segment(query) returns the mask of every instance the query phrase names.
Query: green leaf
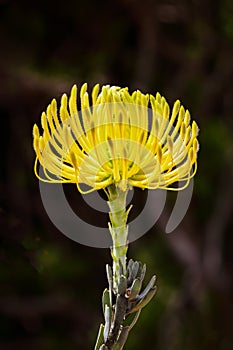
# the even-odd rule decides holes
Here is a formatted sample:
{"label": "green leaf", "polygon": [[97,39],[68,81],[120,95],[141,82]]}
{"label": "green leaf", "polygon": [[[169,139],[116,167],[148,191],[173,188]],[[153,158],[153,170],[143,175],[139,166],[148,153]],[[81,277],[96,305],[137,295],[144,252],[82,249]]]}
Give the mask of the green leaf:
{"label": "green leaf", "polygon": [[136,314],[134,318],[133,319],[133,320],[129,326],[129,330],[131,330],[133,328],[137,321],[141,312],[141,309],[139,309]]}
{"label": "green leaf", "polygon": [[133,281],[137,276],[139,270],[139,266],[140,266],[138,261],[135,261],[132,267],[132,273],[131,277]]}
{"label": "green leaf", "polygon": [[121,332],[116,344],[114,345],[113,350],[122,350],[124,345],[125,345],[126,341],[127,340],[130,329],[129,326],[125,326],[127,327],[122,328]]}
{"label": "green leaf", "polygon": [[139,293],[141,289],[142,281],[139,279],[135,279],[133,282],[132,286],[130,290],[130,292],[128,296],[128,299],[131,300],[135,299]]}
{"label": "green leaf", "polygon": [[106,267],[107,278],[108,280],[110,293],[112,291],[113,287],[113,275],[111,267],[107,264]]}
{"label": "green leaf", "polygon": [[128,314],[130,314],[139,310],[140,310],[148,304],[155,294],[157,290],[157,287],[155,287],[150,290],[149,291],[143,299],[141,299],[141,301],[134,306],[131,310],[129,310]]}
{"label": "green leaf", "polygon": [[146,272],[146,264],[144,264],[141,271],[140,276],[138,276],[141,280],[142,282],[144,280]]}
{"label": "green leaf", "polygon": [[130,259],[127,266],[127,274],[128,280],[131,274],[131,268],[133,264],[133,260],[131,259]]}
{"label": "green leaf", "polygon": [[109,290],[106,288],[103,293],[102,297],[102,301],[103,313],[105,312],[105,305],[107,305],[110,309],[112,305],[111,304],[111,300]]}
{"label": "green leaf", "polygon": [[102,344],[104,340],[103,335],[104,330],[104,326],[102,323],[99,328],[99,332],[98,333],[96,342],[94,350],[100,350],[102,348],[101,345]]}
{"label": "green leaf", "polygon": [[103,337],[104,335],[104,340],[106,343],[109,334],[111,323],[111,316],[110,309],[106,304],[105,306],[105,310],[104,315],[105,319],[105,323]]}
{"label": "green leaf", "polygon": [[143,299],[147,294],[150,290],[150,289],[154,287],[156,280],[156,276],[154,275],[149,282],[146,287],[143,291],[138,297],[139,299]]}

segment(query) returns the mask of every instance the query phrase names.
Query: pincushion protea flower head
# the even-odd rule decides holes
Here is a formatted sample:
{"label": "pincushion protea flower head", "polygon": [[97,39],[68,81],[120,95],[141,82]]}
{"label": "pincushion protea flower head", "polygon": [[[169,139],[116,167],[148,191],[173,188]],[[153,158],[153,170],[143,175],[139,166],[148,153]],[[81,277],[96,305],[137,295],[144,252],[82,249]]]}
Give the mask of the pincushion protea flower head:
{"label": "pincushion protea flower head", "polygon": [[[190,125],[190,113],[176,100],[171,112],[169,106],[164,97],[157,93],[156,97],[136,91],[131,94],[127,88],[105,85],[100,92],[99,85],[93,87],[91,101],[87,89],[87,84],[83,84],[80,90],[80,100],[77,101],[77,86],[73,86],[69,100],[66,94],[62,95],[60,107],[58,113],[56,99],[52,100],[46,111],[42,113],[41,122],[43,130],[42,135],[35,124],[33,129],[34,141],[34,147],[36,155],[35,172],[39,179],[43,181],[57,183],[76,183],[80,192],[84,192],[79,184],[87,184],[90,188],[86,193],[95,190],[103,189],[113,184],[125,190],[130,186],[152,189],[158,188],[176,190],[182,188],[175,186],[177,182],[184,181],[183,188],[187,186],[196,172],[197,164],[198,141],[197,140],[198,128],[195,120]],[[43,171],[38,173],[38,161]]]}

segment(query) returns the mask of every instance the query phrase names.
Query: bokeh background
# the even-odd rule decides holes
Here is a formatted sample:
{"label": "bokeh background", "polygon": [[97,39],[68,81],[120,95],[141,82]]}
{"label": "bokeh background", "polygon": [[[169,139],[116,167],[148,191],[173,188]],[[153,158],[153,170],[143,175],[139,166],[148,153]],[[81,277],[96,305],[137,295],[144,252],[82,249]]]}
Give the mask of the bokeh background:
{"label": "bokeh background", "polygon": [[[0,0],[0,123],[1,163],[0,189],[1,193],[0,214],[1,225],[0,266],[0,349],[7,350],[23,349],[27,350],[92,349],[102,317],[100,301],[102,292],[106,285],[105,264],[111,262],[109,250],[85,247],[68,239],[52,225],[42,205],[37,180],[33,173],[32,127],[53,97],[59,98],[63,92],[68,92],[74,83],[88,82],[90,88],[96,83],[129,86],[130,90],[138,89],[155,94],[158,90],[172,104],[178,97],[188,109],[200,127],[200,141],[199,166],[191,205],[181,225],[170,235],[163,233],[175,199],[174,195],[169,195],[166,207],[158,223],[145,236],[130,245],[129,256],[147,263],[149,277],[155,273],[158,277],[158,293],[149,306],[144,309],[126,345],[127,350],[147,349],[166,350],[233,350],[233,256],[232,252],[233,198],[233,6],[232,0],[174,0],[155,1],[151,0],[87,1],[69,0],[65,1],[20,1]],[[77,213],[83,210],[91,222],[107,223],[107,216],[83,207],[83,200],[74,187],[66,185],[66,193]],[[144,192],[137,191],[134,202],[136,213],[145,201]]]}

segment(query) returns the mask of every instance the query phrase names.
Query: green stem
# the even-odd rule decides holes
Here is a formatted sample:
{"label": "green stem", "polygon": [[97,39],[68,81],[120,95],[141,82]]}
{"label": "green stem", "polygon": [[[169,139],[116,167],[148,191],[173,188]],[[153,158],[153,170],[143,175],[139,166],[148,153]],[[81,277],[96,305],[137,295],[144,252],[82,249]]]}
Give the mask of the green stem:
{"label": "green stem", "polygon": [[[141,292],[142,283],[146,272],[146,266],[139,262],[130,260],[127,264],[126,257],[128,246],[128,234],[127,219],[130,208],[126,211],[126,199],[129,188],[128,184],[122,181],[114,185],[109,186],[105,191],[108,197],[108,205],[110,210],[109,215],[110,218],[109,227],[112,238],[112,242],[111,253],[113,261],[113,269],[108,265],[106,266],[107,270],[108,286],[103,292],[102,301],[105,324],[100,326],[95,347],[95,350],[122,350],[127,339],[129,332],[137,321],[141,310],[151,299],[155,293],[156,289],[155,284],[155,276],[153,276],[145,289]],[[130,323],[126,321],[127,317],[132,313],[136,315]]]}
{"label": "green stem", "polygon": [[122,189],[120,186],[110,186],[108,189],[108,205],[110,210],[109,214],[110,220],[109,227],[112,238],[113,244],[111,248],[111,253],[113,261],[113,267],[114,287],[115,291],[120,279],[120,274],[126,275],[126,256],[128,248],[128,241],[127,243],[128,235],[128,226],[126,225],[127,221],[128,212],[126,210],[126,201],[128,190],[127,188]]}

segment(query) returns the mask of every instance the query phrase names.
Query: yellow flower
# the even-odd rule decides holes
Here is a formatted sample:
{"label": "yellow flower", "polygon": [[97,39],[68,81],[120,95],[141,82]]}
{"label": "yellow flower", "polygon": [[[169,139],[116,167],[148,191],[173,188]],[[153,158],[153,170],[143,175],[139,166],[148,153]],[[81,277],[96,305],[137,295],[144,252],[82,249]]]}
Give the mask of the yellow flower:
{"label": "yellow flower", "polygon": [[[91,101],[87,89],[87,84],[83,84],[80,90],[80,100],[77,101],[77,88],[74,84],[69,99],[65,93],[61,99],[61,105],[58,114],[56,99],[52,100],[46,111],[42,113],[41,122],[43,131],[42,136],[36,124],[33,129],[34,141],[34,148],[36,153],[35,172],[38,178],[43,181],[55,183],[76,183],[80,192],[84,193],[105,188],[114,184],[125,190],[129,186],[152,189],[158,188],[175,190],[181,189],[171,185],[184,180],[183,188],[188,186],[190,180],[195,174],[197,167],[198,140],[197,142],[198,127],[194,120],[190,125],[190,113],[176,101],[171,112],[169,106],[164,97],[157,92],[156,96],[144,94],[137,90],[130,94],[127,89],[114,86],[103,86],[100,92],[98,84],[93,88]],[[87,184],[91,188],[85,192],[81,189],[80,184]],[[38,161],[42,167],[43,171],[38,173]]]}

